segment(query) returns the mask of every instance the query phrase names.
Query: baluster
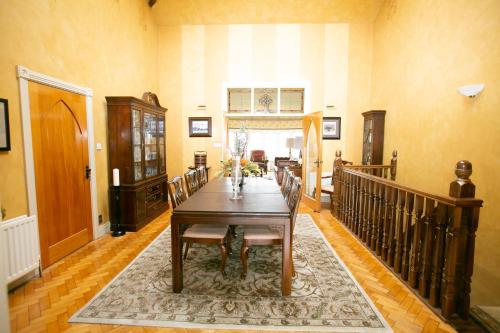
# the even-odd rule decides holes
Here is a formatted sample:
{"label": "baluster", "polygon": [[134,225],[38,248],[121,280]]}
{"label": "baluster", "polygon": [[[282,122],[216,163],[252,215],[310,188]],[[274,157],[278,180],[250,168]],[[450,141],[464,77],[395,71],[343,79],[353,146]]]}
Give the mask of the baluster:
{"label": "baluster", "polygon": [[395,149],[392,154],[391,164],[390,171],[391,176],[391,180],[395,181],[396,180],[397,166],[397,152]]}
{"label": "baluster", "polygon": [[378,207],[380,203],[380,198],[378,195],[378,190],[380,186],[377,182],[373,182],[373,203],[372,222],[372,226],[371,228],[372,232],[371,237],[369,240],[368,245],[374,252],[377,244],[378,226]]}
{"label": "baluster", "polygon": [[365,183],[364,202],[363,225],[363,227],[361,235],[361,239],[362,241],[366,241],[366,236],[368,232],[369,224],[369,220],[370,190],[370,183],[369,179],[365,179]]}
{"label": "baluster", "polygon": [[368,193],[367,200],[368,205],[367,206],[367,213],[366,211],[367,219],[367,225],[366,232],[363,236],[363,240],[369,247],[370,243],[373,224],[373,205],[374,201],[373,192],[373,185],[374,187],[373,181],[369,180],[368,179],[367,189]]}
{"label": "baluster", "polygon": [[394,270],[397,274],[401,272],[402,260],[403,248],[404,238],[403,227],[405,212],[405,206],[406,194],[403,190],[399,190],[399,197],[397,217],[396,228],[396,249],[394,263]]}
{"label": "baluster", "polygon": [[383,170],[383,178],[387,179],[388,173],[388,169],[384,167]]}
{"label": "baluster", "polygon": [[[477,228],[479,213],[477,207],[454,206],[452,210],[452,219],[448,220],[446,241],[445,264],[442,280],[442,290],[441,301],[442,313],[445,318],[448,318],[457,311],[464,318],[468,317],[470,302],[470,286],[473,266],[475,234]],[[469,177],[472,173],[472,166],[470,162],[462,160],[456,164],[455,172],[457,179],[450,184],[450,189],[449,193],[451,197],[460,198],[474,198],[475,194],[475,185],[470,181]]]}
{"label": "baluster", "polygon": [[431,269],[431,282],[429,296],[429,303],[435,307],[439,307],[440,301],[441,280],[443,267],[445,247],[445,232],[448,216],[448,207],[442,203],[438,203],[437,208],[437,212],[435,216],[436,220],[434,224],[435,226],[435,241],[434,245]]}
{"label": "baluster", "polygon": [[421,255],[421,251],[423,228],[423,218],[422,214],[423,212],[424,198],[418,195],[417,194],[415,202],[415,222],[413,232],[413,236],[411,249],[410,254],[410,264],[409,283],[411,287],[417,287],[418,281],[418,276],[420,268]]}
{"label": "baluster", "polygon": [[395,260],[396,244],[397,244],[396,240],[397,218],[397,210],[399,194],[399,190],[395,188],[391,188],[391,200],[389,203],[389,208],[390,214],[389,212],[390,220],[389,230],[388,245],[388,259],[387,261],[389,266],[393,267]]}
{"label": "baluster", "polygon": [[360,200],[359,215],[359,219],[357,233],[356,232],[357,235],[361,240],[363,232],[365,223],[365,214],[364,216],[365,210],[365,204],[366,184],[366,180],[364,177],[360,177]]}
{"label": "baluster", "polygon": [[384,190],[383,213],[382,217],[383,223],[383,227],[381,251],[381,256],[382,260],[387,262],[388,248],[389,239],[390,217],[390,204],[392,197],[392,188],[388,186],[384,186]]}
{"label": "baluster", "polygon": [[404,234],[403,251],[402,270],[401,275],[404,280],[408,280],[409,266],[409,261],[411,244],[412,236],[412,222],[413,218],[414,198],[414,194],[408,192],[406,200],[405,213]]}
{"label": "baluster", "polygon": [[420,263],[421,271],[419,281],[419,292],[422,297],[427,297],[429,292],[430,273],[431,263],[431,257],[433,249],[434,229],[435,227],[433,223],[435,219],[433,216],[435,201],[426,197],[425,202],[425,215],[423,219],[423,234],[424,232],[421,260],[421,265]]}
{"label": "baluster", "polygon": [[334,183],[334,199],[335,203],[334,210],[336,219],[340,219],[340,210],[341,194],[340,196],[341,190],[341,183],[340,179],[342,174],[343,174],[343,168],[338,166],[335,170]]}
{"label": "baluster", "polygon": [[361,188],[360,190],[361,184],[361,179],[362,178],[357,175],[356,174],[355,181],[355,197],[354,218],[354,226],[353,233],[356,235],[359,229],[360,217],[361,195]]}
{"label": "baluster", "polygon": [[350,174],[350,178],[349,197],[349,216],[348,225],[349,229],[353,230],[354,218],[354,202],[355,196],[354,198],[355,190],[355,186],[354,184],[355,178],[353,174]]}
{"label": "baluster", "polygon": [[343,222],[344,202],[344,180],[346,172],[345,172],[343,168],[342,167],[342,171],[339,175],[339,182],[340,186],[339,193],[339,202],[338,206],[339,214],[338,213],[340,222]]}
{"label": "baluster", "polygon": [[341,152],[342,151],[338,150],[335,153],[335,157],[333,169],[333,183],[334,189],[332,201],[333,208],[332,213],[336,216],[334,217],[339,218],[339,213],[338,209],[339,205],[339,194],[340,190],[339,175],[341,171],[342,165]]}
{"label": "baluster", "polygon": [[379,184],[379,196],[378,194],[379,199],[378,222],[377,238],[376,241],[377,241],[376,246],[376,253],[380,256],[382,252],[382,245],[384,230],[384,214],[387,201],[386,202],[385,191],[386,186],[382,184]]}
{"label": "baluster", "polygon": [[344,181],[343,191],[342,196],[343,194],[343,214],[342,221],[345,225],[347,224],[348,214],[348,200],[349,194],[348,196],[349,186],[349,177],[350,175],[347,171],[344,175],[343,181]]}
{"label": "baluster", "polygon": [[348,227],[349,227],[350,219],[350,201],[351,181],[351,175],[352,174],[348,173],[346,179],[346,186],[345,205],[345,217],[344,224]]}

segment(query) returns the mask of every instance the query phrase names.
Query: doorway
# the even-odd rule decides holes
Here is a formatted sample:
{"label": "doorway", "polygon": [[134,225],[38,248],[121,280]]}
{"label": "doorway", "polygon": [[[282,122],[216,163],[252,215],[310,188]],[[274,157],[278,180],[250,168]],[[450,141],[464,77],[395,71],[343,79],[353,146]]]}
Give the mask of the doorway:
{"label": "doorway", "polygon": [[40,239],[39,239],[42,267],[44,268],[97,237],[105,228],[99,228],[97,214],[97,198],[96,191],[92,109],[92,90],[74,85],[18,66],[18,74],[20,86],[22,119],[29,215],[36,217]]}
{"label": "doorway", "polygon": [[303,119],[304,143],[304,148],[302,173],[302,177],[304,185],[303,200],[305,204],[315,211],[319,212],[321,209],[321,192],[322,158],[322,125],[323,113],[320,111],[305,115]]}

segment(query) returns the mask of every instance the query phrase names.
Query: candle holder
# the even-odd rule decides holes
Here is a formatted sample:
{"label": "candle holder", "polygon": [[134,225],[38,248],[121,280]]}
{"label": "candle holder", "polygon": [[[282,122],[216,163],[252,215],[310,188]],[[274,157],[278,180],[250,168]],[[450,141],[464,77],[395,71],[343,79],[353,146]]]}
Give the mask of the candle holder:
{"label": "candle holder", "polygon": [[232,162],[231,179],[233,189],[233,193],[230,199],[231,200],[238,200],[242,198],[242,197],[239,193],[240,189],[241,171],[240,158],[241,157],[238,156],[234,157]]}
{"label": "candle holder", "polygon": [[124,235],[125,231],[121,229],[121,219],[120,198],[120,186],[113,186],[113,191],[114,213],[114,218],[113,220],[114,230],[111,235],[114,237],[119,237]]}

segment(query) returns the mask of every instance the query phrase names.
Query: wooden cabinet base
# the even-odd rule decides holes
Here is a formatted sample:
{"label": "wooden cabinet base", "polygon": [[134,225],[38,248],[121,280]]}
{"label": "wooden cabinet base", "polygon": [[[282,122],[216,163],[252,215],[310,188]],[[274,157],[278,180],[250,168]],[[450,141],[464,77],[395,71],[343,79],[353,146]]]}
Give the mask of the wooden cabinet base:
{"label": "wooden cabinet base", "polygon": [[[127,231],[137,231],[164,212],[169,208],[168,202],[167,185],[167,181],[168,177],[166,175],[135,185],[121,185],[120,195],[121,229]],[[117,228],[114,223],[115,209],[111,187],[110,189],[110,210],[111,230],[113,231]]]}

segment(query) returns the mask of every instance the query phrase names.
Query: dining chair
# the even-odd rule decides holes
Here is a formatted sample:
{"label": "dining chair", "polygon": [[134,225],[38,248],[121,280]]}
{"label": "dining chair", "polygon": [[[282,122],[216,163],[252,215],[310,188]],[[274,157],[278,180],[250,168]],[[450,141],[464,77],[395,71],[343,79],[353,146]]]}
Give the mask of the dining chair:
{"label": "dining chair", "polygon": [[285,186],[287,182],[287,179],[289,175],[289,167],[287,166],[283,168],[283,176],[281,184],[281,192],[284,193]]}
{"label": "dining chair", "polygon": [[200,188],[202,187],[208,182],[206,169],[205,166],[200,166],[196,168],[197,173],[198,183]]}
{"label": "dining chair", "polygon": [[288,199],[293,183],[295,178],[296,178],[294,174],[291,170],[287,170],[287,177],[286,182],[284,188],[283,195],[286,201],[288,201]]}
{"label": "dining chair", "polygon": [[[282,245],[283,243],[284,232],[282,227],[278,228],[273,228],[272,226],[264,225],[257,225],[253,226],[245,226],[243,230],[243,239],[241,249],[242,270],[241,277],[243,280],[246,276],[248,268],[248,251],[250,246],[259,245],[265,245],[269,246],[276,245]],[[289,195],[289,199],[287,203],[292,215],[291,214],[291,219],[292,241],[293,239],[293,232],[300,202],[302,194],[302,183],[300,177],[294,177],[293,184]],[[295,271],[292,258],[291,262],[292,274],[295,277]]]}
{"label": "dining chair", "polygon": [[[208,244],[213,244],[219,247],[221,254],[221,263],[220,270],[224,277],[225,275],[225,265],[227,257],[231,247],[231,235],[229,231],[229,227],[226,225],[198,224],[194,224],[185,230],[181,238],[185,244],[184,257],[186,261],[189,249],[193,243]],[[168,182],[168,190],[172,203],[174,209],[187,199],[186,193],[184,191],[182,177],[177,176]]]}
{"label": "dining chair", "polygon": [[197,171],[195,170],[190,170],[184,174],[186,184],[187,191],[190,197],[191,196],[201,187],[199,185]]}

